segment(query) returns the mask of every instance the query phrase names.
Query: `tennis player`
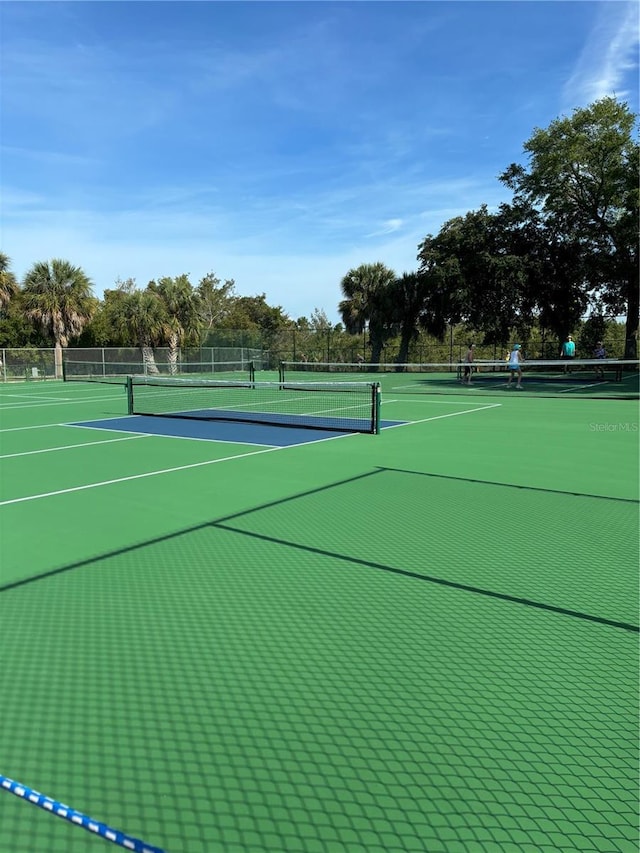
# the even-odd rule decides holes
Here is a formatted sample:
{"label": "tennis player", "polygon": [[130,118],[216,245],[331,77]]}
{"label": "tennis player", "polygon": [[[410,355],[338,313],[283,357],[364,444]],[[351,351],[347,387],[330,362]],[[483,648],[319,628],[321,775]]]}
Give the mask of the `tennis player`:
{"label": "tennis player", "polygon": [[523,363],[520,344],[515,343],[510,353],[508,367],[510,374],[507,385],[510,387],[514,376],[517,376],[517,383],[516,388],[521,390],[522,370],[522,361]]}
{"label": "tennis player", "polygon": [[[596,347],[594,351],[594,358],[599,359],[606,359],[607,355],[606,350],[602,341],[598,341]],[[601,366],[597,365],[595,369],[596,378],[600,379],[604,379],[604,371]]]}
{"label": "tennis player", "polygon": [[[562,344],[560,352],[560,358],[566,361],[570,361],[574,359],[575,355],[575,343],[571,335],[568,335],[566,340]],[[567,364],[564,365],[564,372],[566,373],[569,369]]]}
{"label": "tennis player", "polygon": [[465,357],[464,368],[464,373],[462,381],[463,384],[472,385],[472,367],[474,359],[474,344],[470,343]]}

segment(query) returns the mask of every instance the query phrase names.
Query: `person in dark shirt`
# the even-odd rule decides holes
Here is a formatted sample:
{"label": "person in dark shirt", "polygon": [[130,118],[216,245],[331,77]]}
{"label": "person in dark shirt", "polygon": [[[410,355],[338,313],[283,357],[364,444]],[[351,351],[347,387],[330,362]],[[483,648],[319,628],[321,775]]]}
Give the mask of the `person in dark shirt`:
{"label": "person in dark shirt", "polygon": [[[594,358],[599,359],[606,359],[607,355],[606,350],[602,341],[598,341],[596,345],[594,352]],[[596,378],[600,379],[604,379],[604,372],[603,367],[599,366],[595,367]]]}

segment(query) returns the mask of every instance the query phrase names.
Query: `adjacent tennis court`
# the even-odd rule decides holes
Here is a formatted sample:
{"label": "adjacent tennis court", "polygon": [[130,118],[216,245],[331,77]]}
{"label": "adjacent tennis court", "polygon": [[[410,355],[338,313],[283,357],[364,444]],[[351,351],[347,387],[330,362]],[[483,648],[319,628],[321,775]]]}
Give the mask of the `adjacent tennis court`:
{"label": "adjacent tennis court", "polygon": [[[451,375],[435,387],[381,379],[382,395],[313,390],[309,377],[260,376],[281,384],[249,422],[227,416],[250,407],[259,383],[222,398],[220,419],[208,420],[205,384],[181,385],[198,391],[186,403],[171,381],[141,383],[141,408],[131,408],[131,386],[107,382],[29,382],[0,385],[0,619],[3,640],[0,775],[52,800],[28,803],[28,791],[0,790],[0,849],[20,853],[79,853],[112,849],[107,835],[56,815],[58,802],[147,846],[112,837],[123,848],[171,853],[456,853],[464,851],[591,851],[636,853],[638,838],[638,389],[605,375],[596,392],[561,392],[591,383],[582,377],[561,378],[551,394],[508,391],[494,382],[463,389]],[[294,419],[286,426],[267,421],[274,405]],[[379,433],[349,421],[373,418],[380,404]],[[296,397],[295,408],[277,395]]]}

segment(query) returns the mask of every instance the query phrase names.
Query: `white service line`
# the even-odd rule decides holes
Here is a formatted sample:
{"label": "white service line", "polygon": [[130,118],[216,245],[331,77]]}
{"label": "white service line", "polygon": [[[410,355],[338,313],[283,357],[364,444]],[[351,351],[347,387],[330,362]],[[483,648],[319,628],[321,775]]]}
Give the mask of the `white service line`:
{"label": "white service line", "polygon": [[84,485],[35,495],[1,501],[0,506],[3,506],[81,491],[150,477],[204,466],[270,452],[283,449],[279,447],[273,447],[267,449],[203,462],[196,463],[134,475]]}
{"label": "white service line", "polygon": [[118,400],[124,400],[124,392],[117,395],[109,395],[94,397],[87,397],[79,400],[66,398],[59,401],[57,400],[48,402],[28,403],[18,403],[6,405],[0,405],[0,410],[5,411],[11,411],[29,408],[62,405],[77,405],[80,403],[113,401]]}
{"label": "white service line", "polygon": [[594,383],[573,386],[566,389],[562,389],[558,392],[561,394],[568,393],[575,391],[581,391],[587,388],[596,387],[601,387],[605,384],[611,384],[607,382],[596,382]]}
{"label": "white service line", "polygon": [[206,466],[267,453],[275,451],[279,451],[336,440],[352,437],[357,434],[337,435],[326,438],[283,447],[277,446],[247,453],[237,454],[232,456],[165,469],[79,486],[36,495],[25,496],[0,502],[0,507],[18,503],[31,501],[115,484],[190,469]]}
{"label": "white service line", "polygon": [[395,429],[395,428],[411,426],[415,424],[424,423],[435,420],[453,417],[466,414],[472,413],[503,406],[499,403],[497,404],[491,404],[477,408],[458,412],[445,414],[431,417],[408,422],[403,424],[398,424],[384,428],[386,429]]}
{"label": "white service line", "polygon": [[[130,433],[135,433],[141,437],[156,438],[162,438],[182,440],[199,441],[222,443],[227,443],[261,447],[275,447],[279,445],[265,444],[241,440],[210,438],[177,435],[157,433],[138,433],[137,431],[122,429],[118,429],[117,432]],[[101,431],[109,431],[107,427],[87,426],[83,424],[67,424],[72,428],[85,429]],[[106,442],[95,442],[98,444]]]}
{"label": "white service line", "polygon": [[[11,398],[17,398],[31,400],[50,402],[52,397],[48,396],[42,396],[30,394],[20,394],[6,393],[1,396],[3,400],[8,397]],[[72,401],[74,398],[58,398],[59,401]]]}
{"label": "white service line", "polygon": [[112,443],[116,442],[132,440],[136,438],[145,438],[150,436],[143,434],[137,435],[128,435],[122,438],[113,439],[109,439],[102,441],[94,441],[71,445],[35,450],[10,454],[0,455],[0,460],[44,453],[49,453],[59,451]]}
{"label": "white service line", "polygon": [[[402,399],[382,400],[383,405],[391,403],[414,404],[435,405],[458,406],[461,404],[462,400],[437,400],[426,397],[419,398],[415,397],[412,397],[408,399]],[[464,402],[469,402],[469,395],[464,394]]]}
{"label": "white service line", "polygon": [[0,433],[21,431],[37,429],[43,429],[55,427],[65,427],[70,424],[62,423],[57,422],[59,423],[54,423],[31,426],[0,429]]}
{"label": "white service line", "polygon": [[[0,428],[0,433],[22,431],[26,430],[52,428],[55,427],[70,427],[74,428],[78,426],[88,428],[82,423],[57,422],[53,423],[32,426],[8,428],[4,429]],[[113,417],[107,418],[96,418],[92,420],[100,421],[119,420],[126,417],[134,417],[136,416],[120,415],[114,415]],[[118,430],[125,433],[127,430]],[[99,427],[94,428],[99,429]]]}

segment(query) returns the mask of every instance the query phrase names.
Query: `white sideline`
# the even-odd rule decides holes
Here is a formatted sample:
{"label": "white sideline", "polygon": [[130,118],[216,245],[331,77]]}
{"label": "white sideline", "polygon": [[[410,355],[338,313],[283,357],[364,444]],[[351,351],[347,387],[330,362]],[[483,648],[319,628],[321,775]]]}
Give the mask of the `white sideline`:
{"label": "white sideline", "polygon": [[[8,398],[6,397],[30,400],[35,400],[41,402],[51,402],[51,397],[49,396],[30,394],[22,394],[7,393],[3,394],[3,399]],[[56,402],[68,402],[73,401],[73,398],[62,397],[64,398],[57,398]]]}
{"label": "white sideline", "polygon": [[275,451],[282,451],[309,445],[316,445],[320,443],[355,437],[356,433],[342,434],[292,445],[282,446],[270,446],[261,450],[238,454],[232,456],[165,469],[79,486],[36,495],[25,496],[0,502],[0,507],[12,504],[40,499],[129,481],[195,468],[267,453]]}
{"label": "white sideline", "polygon": [[112,443],[148,437],[146,434],[139,434],[135,435],[129,435],[125,437],[113,439],[108,439],[101,441],[94,441],[56,447],[16,453],[0,455],[0,460],[6,459],[59,451]]}
{"label": "white sideline", "polygon": [[201,462],[143,473],[115,479],[82,485],[40,494],[21,497],[0,502],[0,506],[4,506],[49,497],[125,482],[204,466],[265,453],[283,449],[278,446],[265,449],[218,459]]}
{"label": "white sideline", "polygon": [[5,404],[1,407],[3,411],[11,411],[29,408],[40,408],[49,406],[77,405],[80,403],[116,401],[124,399],[124,394],[119,394],[115,395],[109,394],[109,395],[89,397],[78,400],[67,398],[62,398],[58,400],[53,400],[45,402],[29,402],[21,403],[21,402]]}
{"label": "white sideline", "polygon": [[[242,441],[230,439],[210,438],[158,433],[141,433],[133,430],[119,429],[117,431],[123,433],[132,434],[141,437],[188,441],[213,442],[222,444],[227,443],[236,445],[241,444],[249,446],[262,447],[274,447],[278,445],[257,443],[244,440]],[[104,431],[109,428],[94,426],[90,426],[81,423],[77,424],[67,424],[68,428],[79,429],[85,429],[97,431]],[[96,442],[100,444],[105,442]]]}
{"label": "white sideline", "polygon": [[[295,448],[303,446],[352,437],[357,434],[338,435],[323,439],[285,446],[269,447],[263,449],[217,459],[143,473],[54,491],[40,494],[0,501],[0,507],[65,494],[146,478],[158,475],[176,472],[220,463],[267,453]],[[387,427],[385,429],[393,429],[445,418],[501,407],[503,404],[497,403],[459,412],[436,416]],[[66,426],[63,424],[52,424],[51,426]]]}
{"label": "white sideline", "polygon": [[395,429],[401,427],[406,427],[435,420],[453,417],[460,415],[467,414],[494,408],[501,407],[502,403],[498,403],[494,404],[490,404],[480,407],[468,410],[464,410],[459,412],[445,414],[412,421],[387,427],[384,429]]}
{"label": "white sideline", "polygon": [[[74,427],[75,424],[67,422],[58,422],[39,425],[20,427],[8,428],[0,429],[0,433],[11,432],[18,432],[36,429],[42,429],[58,427]],[[106,421],[107,420],[118,420],[128,416],[124,415],[120,415],[107,418],[95,418],[94,420]]]}

